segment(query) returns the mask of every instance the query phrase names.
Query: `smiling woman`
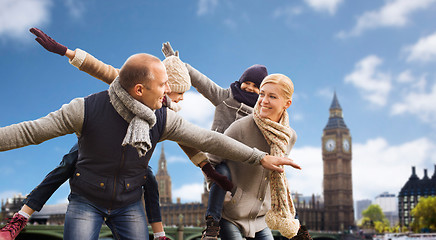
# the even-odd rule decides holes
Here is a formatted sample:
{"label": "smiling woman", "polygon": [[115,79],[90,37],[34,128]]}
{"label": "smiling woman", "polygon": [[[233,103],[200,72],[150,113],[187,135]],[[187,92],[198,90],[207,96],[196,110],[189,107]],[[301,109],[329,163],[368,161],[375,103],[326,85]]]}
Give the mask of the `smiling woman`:
{"label": "smiling woman", "polygon": [[[297,234],[307,236],[303,234],[305,228],[300,228],[299,221],[295,218],[295,210],[285,174],[276,172],[265,171],[259,166],[248,166],[212,156],[210,160],[218,167],[224,160],[229,168],[232,182],[235,186],[230,200],[223,203],[215,199],[208,205],[215,204],[216,211],[222,211],[222,218],[219,223],[221,239],[242,239],[242,237],[257,239],[273,239],[270,228],[279,230],[284,237],[291,238]],[[294,90],[293,82],[283,74],[271,74],[264,78],[260,87],[260,96],[254,108],[254,113],[236,121],[226,130],[225,134],[249,146],[257,148],[267,152],[274,156],[284,156],[288,155],[296,141],[296,133],[289,125],[289,119],[286,109],[290,107]]]}

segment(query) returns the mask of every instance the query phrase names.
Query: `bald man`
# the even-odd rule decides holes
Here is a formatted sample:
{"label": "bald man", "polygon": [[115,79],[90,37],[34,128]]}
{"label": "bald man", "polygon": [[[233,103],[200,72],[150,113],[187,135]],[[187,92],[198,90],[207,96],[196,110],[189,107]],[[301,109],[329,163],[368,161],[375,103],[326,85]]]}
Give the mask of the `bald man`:
{"label": "bald man", "polygon": [[278,165],[288,165],[299,168],[291,159],[270,156],[263,152],[248,147],[239,142],[221,134],[200,128],[186,121],[174,112],[162,106],[164,96],[170,92],[165,67],[159,59],[149,54],[136,54],[127,59],[120,71],[119,75],[108,90],[82,98],[77,98],[66,104],[60,109],[34,121],[29,121],[0,128],[0,152],[34,144],[38,144],[55,137],[75,133],[78,137],[79,155],[74,174],[70,181],[69,207],[66,214],[64,230],[64,239],[97,239],[103,221],[109,226],[116,239],[148,239],[147,223],[141,200],[142,188],[146,179],[148,163],[157,143],[164,140],[170,140],[229,159],[254,164],[259,164],[271,170],[283,171]]}

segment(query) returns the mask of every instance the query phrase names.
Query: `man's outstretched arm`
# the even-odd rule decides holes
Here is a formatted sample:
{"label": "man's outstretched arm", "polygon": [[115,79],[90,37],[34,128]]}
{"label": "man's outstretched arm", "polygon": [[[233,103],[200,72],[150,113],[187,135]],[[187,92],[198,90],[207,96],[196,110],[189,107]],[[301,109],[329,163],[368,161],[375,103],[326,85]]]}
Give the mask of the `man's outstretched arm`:
{"label": "man's outstretched arm", "polygon": [[46,116],[32,121],[27,121],[0,128],[0,151],[4,151],[22,147],[29,145],[35,145],[50,139],[68,134],[75,133],[80,136],[82,128],[84,116],[84,98],[76,98],[69,103],[62,106],[59,110],[52,112]]}
{"label": "man's outstretched arm", "polygon": [[227,159],[235,161],[239,161],[251,164],[259,164],[268,169],[280,172],[285,171],[279,166],[284,165],[288,165],[298,169],[301,169],[292,159],[286,158],[271,156],[254,148],[249,147],[240,142],[233,139],[223,134],[202,128],[190,123],[171,110],[168,109],[166,127],[164,133],[161,138],[161,140],[171,140],[190,147],[222,157],[223,159]]}

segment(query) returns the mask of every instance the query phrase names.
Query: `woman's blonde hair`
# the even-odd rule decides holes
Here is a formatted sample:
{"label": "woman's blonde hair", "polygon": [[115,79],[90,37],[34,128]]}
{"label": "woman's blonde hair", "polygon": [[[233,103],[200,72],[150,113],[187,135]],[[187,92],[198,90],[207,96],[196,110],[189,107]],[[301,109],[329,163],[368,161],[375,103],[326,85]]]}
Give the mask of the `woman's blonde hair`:
{"label": "woman's blonde hair", "polygon": [[280,85],[280,89],[282,90],[282,96],[288,99],[292,100],[292,96],[294,91],[294,86],[292,80],[288,77],[282,74],[271,74],[267,76],[266,76],[262,82],[260,86],[261,89],[265,84],[270,83],[274,83]]}

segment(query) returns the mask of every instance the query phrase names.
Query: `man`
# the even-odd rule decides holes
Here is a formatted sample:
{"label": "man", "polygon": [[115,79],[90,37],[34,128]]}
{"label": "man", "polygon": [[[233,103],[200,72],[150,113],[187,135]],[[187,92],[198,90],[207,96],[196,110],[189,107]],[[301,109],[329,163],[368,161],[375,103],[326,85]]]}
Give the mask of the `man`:
{"label": "man", "polygon": [[230,159],[253,164],[261,164],[266,168],[278,171],[283,171],[278,165],[284,164],[299,168],[291,159],[268,156],[264,153],[246,146],[221,134],[197,127],[187,122],[172,111],[161,107],[164,96],[169,92],[168,79],[164,66],[158,58],[148,54],[137,54],[130,57],[121,68],[119,76],[111,85],[109,90],[94,94],[84,98],[76,98],[57,111],[51,113],[45,117],[35,120],[0,128],[0,152],[33,144],[38,144],[49,139],[67,134],[76,133],[79,139],[79,156],[74,174],[70,181],[71,192],[65,220],[64,239],[97,239],[103,220],[110,227],[115,239],[148,239],[148,230],[146,226],[146,219],[141,200],[142,190],[141,186],[144,184],[148,162],[157,143],[167,139]]}

